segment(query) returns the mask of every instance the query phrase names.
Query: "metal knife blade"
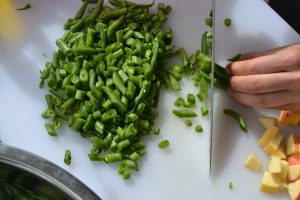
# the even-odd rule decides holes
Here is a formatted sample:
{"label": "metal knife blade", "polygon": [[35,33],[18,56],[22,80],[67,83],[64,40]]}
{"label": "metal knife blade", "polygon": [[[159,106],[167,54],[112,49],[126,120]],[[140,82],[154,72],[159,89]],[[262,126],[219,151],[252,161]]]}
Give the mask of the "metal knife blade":
{"label": "metal knife blade", "polygon": [[212,17],[213,21],[212,32],[212,50],[211,61],[212,59],[211,68],[211,76],[210,95],[210,148],[209,150],[210,154],[209,173],[210,178],[212,178],[213,162],[213,143],[214,119],[214,78],[214,67],[215,63],[214,60],[215,42],[215,0],[211,0],[212,6],[211,4],[213,16]]}

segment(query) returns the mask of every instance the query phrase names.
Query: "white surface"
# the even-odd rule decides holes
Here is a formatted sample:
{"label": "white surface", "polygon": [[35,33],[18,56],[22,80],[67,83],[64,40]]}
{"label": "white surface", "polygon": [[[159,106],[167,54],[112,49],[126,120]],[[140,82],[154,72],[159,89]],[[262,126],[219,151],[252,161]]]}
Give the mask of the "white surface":
{"label": "white surface", "polygon": [[[170,111],[174,108],[171,103],[179,96],[183,96],[188,92],[198,91],[188,80],[183,82],[183,91],[177,94],[162,90],[159,107],[159,118],[156,125],[161,128],[161,135],[147,138],[148,153],[140,163],[140,172],[134,173],[131,180],[123,181],[116,171],[116,166],[90,162],[87,155],[91,147],[89,142],[67,128],[60,129],[60,136],[56,138],[49,137],[43,127],[45,120],[41,118],[40,114],[46,106],[43,94],[47,91],[38,89],[39,79],[39,71],[52,56],[52,52],[56,49],[54,40],[63,34],[62,25],[67,18],[73,16],[80,4],[79,0],[52,1],[40,0],[31,0],[32,8],[18,13],[22,19],[24,27],[20,38],[7,41],[0,39],[0,138],[5,143],[28,150],[56,163],[80,179],[105,200],[136,199],[180,200],[185,199],[250,199],[281,199],[288,199],[286,193],[276,196],[268,196],[257,191],[262,172],[252,173],[245,169],[242,164],[248,153],[253,151],[261,158],[266,159],[262,151],[255,142],[263,130],[256,121],[257,111],[239,105],[237,109],[242,110],[249,122],[250,131],[248,136],[243,135],[231,119],[225,118],[219,119],[215,129],[225,138],[219,137],[221,141],[219,152],[220,157],[215,181],[208,179],[209,153],[209,124],[207,118],[198,118],[196,123],[201,123],[205,131],[200,135],[195,134],[194,130],[185,126],[183,121],[173,116]],[[218,27],[217,42],[217,60],[221,61],[237,52],[250,51],[271,47],[296,41],[298,37],[294,31],[287,25],[260,0],[228,0],[217,8],[217,21]],[[205,29],[202,22],[209,12],[211,3],[207,0],[198,1],[167,0],[172,5],[173,11],[169,18],[168,23],[174,30],[174,42],[177,47],[183,46],[189,54],[199,47],[201,34]],[[64,151],[68,148],[72,151],[73,159],[72,164],[69,168],[63,164]],[[231,105],[238,105],[224,94],[219,94],[223,104],[216,102],[216,106]],[[157,147],[157,143],[165,138],[170,140],[170,149],[162,150]],[[233,18],[233,27],[224,29],[221,21],[224,16]],[[21,7],[28,1],[13,1],[17,7]],[[228,188],[229,181],[234,183],[233,191]],[[48,57],[44,57],[41,53],[45,53]]]}
{"label": "white surface", "polygon": [[[236,102],[223,91],[218,90],[215,94],[214,124],[214,154],[213,165],[214,163],[213,175],[216,180],[230,180],[238,187],[235,191],[239,194],[234,199],[289,199],[287,192],[282,192],[277,195],[270,195],[262,193],[258,190],[263,172],[267,169],[269,160],[263,150],[257,142],[261,136],[264,130],[258,121],[258,117],[264,115],[278,117],[280,112],[272,110],[258,110],[244,106]],[[300,39],[299,35],[286,24],[264,1],[256,0],[227,0],[226,3],[222,0],[216,0],[216,11],[215,46],[216,50],[215,57],[216,62],[225,66],[228,62],[225,60],[239,53],[258,51],[298,42]],[[239,112],[244,116],[248,125],[248,134],[245,135],[241,130],[235,120],[222,114],[224,108],[230,108]],[[254,152],[263,162],[263,166],[258,172],[254,173],[246,169],[242,164],[250,153]],[[294,132],[298,133],[299,127],[282,127],[281,131],[285,136]],[[229,27],[224,26],[224,18],[232,18],[232,25]]]}

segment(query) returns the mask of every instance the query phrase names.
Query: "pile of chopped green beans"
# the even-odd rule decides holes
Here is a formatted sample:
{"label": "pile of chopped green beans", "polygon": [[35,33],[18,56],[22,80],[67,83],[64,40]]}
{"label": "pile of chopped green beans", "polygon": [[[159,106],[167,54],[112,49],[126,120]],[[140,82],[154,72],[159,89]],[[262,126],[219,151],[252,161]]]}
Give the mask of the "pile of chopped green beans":
{"label": "pile of chopped green beans", "polygon": [[[150,7],[154,4],[138,4],[122,0],[109,0],[110,6],[104,6],[103,0],[98,0],[91,11],[86,11],[90,1],[84,2],[74,17],[67,20],[64,26],[66,31],[62,37],[55,40],[58,50],[53,53],[53,61],[47,63],[41,74],[40,88],[47,86],[50,92],[45,95],[47,107],[41,115],[47,119],[52,119],[52,123],[48,122],[45,125],[47,131],[50,136],[58,136],[57,129],[61,127],[63,121],[67,121],[70,128],[75,131],[80,133],[82,137],[89,139],[93,145],[89,155],[90,160],[108,163],[120,162],[118,172],[125,179],[130,178],[132,170],[139,171],[138,160],[147,153],[142,137],[152,132],[158,136],[160,129],[152,130],[157,114],[156,108],[158,103],[159,93],[162,83],[174,90],[180,89],[179,83],[181,68],[173,67],[168,70],[164,67],[169,59],[175,55],[173,42],[172,28],[162,29],[172,8],[159,2],[156,13],[150,12]],[[68,165],[71,160],[69,151],[67,152],[65,161]]]}

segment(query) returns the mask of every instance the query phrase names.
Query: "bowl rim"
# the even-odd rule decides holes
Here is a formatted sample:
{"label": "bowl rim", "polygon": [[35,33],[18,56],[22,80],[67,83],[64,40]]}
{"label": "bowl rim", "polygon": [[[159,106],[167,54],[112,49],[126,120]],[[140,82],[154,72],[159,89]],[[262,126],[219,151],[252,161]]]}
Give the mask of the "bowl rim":
{"label": "bowl rim", "polygon": [[0,143],[0,163],[8,164],[34,175],[40,178],[56,188],[66,195],[74,200],[83,200],[87,199],[92,200],[101,200],[91,189],[84,184],[78,179],[65,170],[53,163],[37,155],[27,151]]}

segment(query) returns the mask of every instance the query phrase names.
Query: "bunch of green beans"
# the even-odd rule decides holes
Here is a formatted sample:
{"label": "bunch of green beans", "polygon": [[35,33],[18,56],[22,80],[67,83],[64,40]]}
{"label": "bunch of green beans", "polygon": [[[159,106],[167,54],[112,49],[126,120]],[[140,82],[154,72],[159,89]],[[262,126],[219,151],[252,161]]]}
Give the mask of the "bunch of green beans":
{"label": "bunch of green beans", "polygon": [[[125,179],[130,178],[132,170],[139,171],[138,160],[146,153],[146,147],[142,141],[142,137],[151,133],[157,113],[156,109],[158,102],[161,84],[175,77],[164,68],[167,62],[174,54],[174,45],[172,45],[172,28],[162,29],[172,8],[160,2],[156,13],[150,13],[150,7],[154,4],[137,4],[121,0],[109,0],[110,6],[103,6],[103,0],[98,0],[92,10],[86,16],[86,10],[88,2],[84,2],[74,18],[68,20],[64,26],[66,33],[55,41],[59,49],[53,53],[53,61],[47,63],[41,74],[41,89],[46,83],[50,91],[45,96],[48,108],[41,114],[45,118],[50,118],[54,122],[44,124],[50,136],[58,136],[57,130],[61,125],[63,120],[68,122],[69,127],[91,141],[93,147],[89,155],[90,160],[108,163],[120,162],[118,172]],[[177,81],[171,80],[173,86]],[[159,132],[155,129],[155,134]]]}

